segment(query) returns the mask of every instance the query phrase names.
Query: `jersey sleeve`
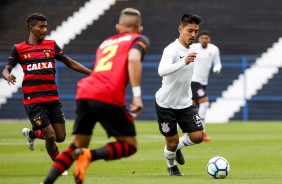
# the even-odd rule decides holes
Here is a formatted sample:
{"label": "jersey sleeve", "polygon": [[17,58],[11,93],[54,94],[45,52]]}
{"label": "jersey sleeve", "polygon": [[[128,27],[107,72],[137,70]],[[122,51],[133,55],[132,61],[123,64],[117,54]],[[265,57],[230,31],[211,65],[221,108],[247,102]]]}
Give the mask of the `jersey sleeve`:
{"label": "jersey sleeve", "polygon": [[213,72],[219,73],[221,71],[222,65],[221,66],[220,52],[218,48],[215,49],[215,54],[213,60],[213,66],[214,64],[213,68]]}
{"label": "jersey sleeve", "polygon": [[66,58],[66,56],[63,51],[57,44],[55,41],[55,59],[59,61],[62,61],[65,56]]}
{"label": "jersey sleeve", "polygon": [[131,48],[135,48],[139,50],[141,52],[142,56],[142,60],[143,60],[145,53],[146,53],[149,46],[149,42],[148,38],[142,35],[136,39],[135,40]]}
{"label": "jersey sleeve", "polygon": [[158,72],[161,77],[173,74],[174,73],[186,65],[184,57],[181,61],[174,63],[174,50],[168,47],[164,49],[162,57],[158,68]]}
{"label": "jersey sleeve", "polygon": [[13,67],[19,63],[19,55],[17,50],[15,46],[12,48],[12,50],[8,59],[8,61],[7,65],[12,65]]}

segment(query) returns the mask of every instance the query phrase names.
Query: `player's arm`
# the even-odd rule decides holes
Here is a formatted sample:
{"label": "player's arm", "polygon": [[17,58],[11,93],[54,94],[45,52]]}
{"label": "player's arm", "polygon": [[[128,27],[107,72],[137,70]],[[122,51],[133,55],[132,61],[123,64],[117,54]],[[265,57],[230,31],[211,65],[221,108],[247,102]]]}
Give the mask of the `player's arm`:
{"label": "player's arm", "polygon": [[56,54],[55,55],[55,59],[56,59],[62,62],[69,68],[75,71],[88,75],[91,73],[91,70],[82,65],[76,61],[70,58],[64,54],[60,47],[56,44],[55,45],[55,50]]}
{"label": "player's arm", "polygon": [[62,58],[62,62],[69,68],[75,71],[88,75],[90,75],[91,71],[91,70],[82,65],[76,61],[72,59],[67,56],[63,56]]}
{"label": "player's arm", "polygon": [[219,74],[222,68],[222,66],[221,62],[219,49],[217,47],[216,51],[213,61],[213,72]]}
{"label": "player's arm", "polygon": [[15,85],[16,81],[16,77],[12,74],[11,73],[12,70],[14,66],[18,63],[19,59],[17,49],[16,51],[16,47],[13,47],[12,51],[9,57],[8,63],[5,67],[2,73],[2,77],[8,82],[8,84],[12,83],[11,84]]}
{"label": "player's arm", "polygon": [[143,107],[143,105],[141,97],[141,86],[142,66],[142,61],[149,44],[148,40],[144,37],[139,37],[135,42],[129,52],[128,57],[128,67],[129,79],[132,87],[133,97],[130,109],[133,114],[133,117],[136,118],[140,113]]}
{"label": "player's arm", "polygon": [[8,82],[8,84],[12,83],[11,84],[15,85],[16,81],[16,77],[12,74],[11,73],[13,66],[11,65],[6,65],[6,66],[3,71],[2,74],[3,78]]}

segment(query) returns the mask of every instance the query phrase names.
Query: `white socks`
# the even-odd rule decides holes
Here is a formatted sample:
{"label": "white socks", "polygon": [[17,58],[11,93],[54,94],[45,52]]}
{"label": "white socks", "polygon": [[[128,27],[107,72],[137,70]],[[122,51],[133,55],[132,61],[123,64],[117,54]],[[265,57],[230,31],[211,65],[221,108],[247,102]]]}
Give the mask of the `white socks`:
{"label": "white socks", "polygon": [[200,118],[202,122],[203,127],[205,130],[205,120],[206,112],[209,106],[209,102],[203,102],[205,103],[200,103],[199,106],[198,113]]}
{"label": "white socks", "polygon": [[188,133],[187,135],[187,133],[185,134],[179,139],[179,143],[177,149],[178,150],[185,146],[190,146],[196,144],[194,143],[190,140]]}
{"label": "white socks", "polygon": [[164,148],[164,154],[166,158],[167,164],[167,165],[169,168],[174,166],[177,164],[174,162],[175,158],[176,152],[174,152],[167,150],[166,145]]}

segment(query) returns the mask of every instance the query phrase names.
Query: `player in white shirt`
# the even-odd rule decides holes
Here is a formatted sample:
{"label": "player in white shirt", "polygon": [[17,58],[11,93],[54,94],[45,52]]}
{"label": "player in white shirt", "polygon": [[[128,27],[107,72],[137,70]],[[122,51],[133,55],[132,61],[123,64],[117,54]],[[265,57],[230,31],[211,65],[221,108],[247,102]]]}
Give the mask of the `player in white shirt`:
{"label": "player in white shirt", "polygon": [[[166,145],[164,148],[164,153],[167,163],[167,170],[171,176],[183,176],[176,165],[175,160],[180,164],[183,165],[185,161],[180,149],[184,146],[188,146],[200,143],[203,141],[204,133],[202,124],[197,112],[197,108],[193,105],[191,97],[190,85],[194,66],[194,60],[196,57],[197,53],[193,52],[193,48],[190,48],[197,36],[201,19],[199,16],[190,14],[184,14],[181,18],[178,29],[180,37],[170,44],[165,48],[159,65],[158,72],[161,77],[163,77],[161,88],[156,93],[156,110],[158,119],[159,129],[162,135],[164,135],[166,141]],[[180,139],[177,130],[177,123],[185,134]]]}
{"label": "player in white shirt", "polygon": [[[193,73],[191,87],[192,89],[194,105],[198,108],[198,113],[205,129],[205,118],[206,112],[209,106],[209,101],[208,97],[206,93],[206,87],[208,83],[209,74],[213,65],[213,72],[219,74],[222,68],[220,56],[220,52],[217,46],[211,43],[211,37],[209,31],[204,31],[200,32],[198,39],[198,43],[192,45],[197,53],[197,57],[195,61],[195,65]],[[206,133],[204,130],[204,141],[210,141],[210,137]]]}

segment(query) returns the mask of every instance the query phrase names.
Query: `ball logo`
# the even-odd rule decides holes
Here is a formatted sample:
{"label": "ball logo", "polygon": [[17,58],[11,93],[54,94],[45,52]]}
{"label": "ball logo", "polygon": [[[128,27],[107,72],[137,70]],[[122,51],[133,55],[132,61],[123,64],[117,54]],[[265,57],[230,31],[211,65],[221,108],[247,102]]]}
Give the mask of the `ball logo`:
{"label": "ball logo", "polygon": [[52,62],[43,62],[39,63],[36,63],[27,65],[27,71],[38,70],[43,69],[54,68]]}

